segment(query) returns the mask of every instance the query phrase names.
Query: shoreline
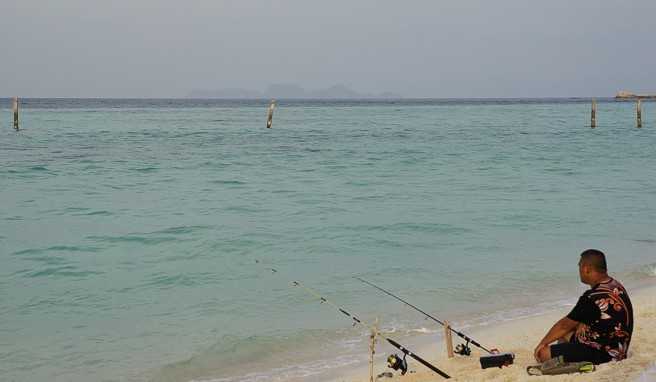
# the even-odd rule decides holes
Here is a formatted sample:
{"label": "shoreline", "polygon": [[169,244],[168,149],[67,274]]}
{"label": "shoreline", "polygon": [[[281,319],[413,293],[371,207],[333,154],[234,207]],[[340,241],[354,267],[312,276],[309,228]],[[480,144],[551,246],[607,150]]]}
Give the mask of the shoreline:
{"label": "shoreline", "polygon": [[[573,292],[569,299],[557,298],[529,306],[520,306],[507,310],[498,310],[471,317],[450,320],[454,328],[473,338],[489,349],[497,348],[502,352],[508,351],[516,353],[515,365],[500,371],[501,380],[524,380],[525,366],[535,363],[532,357],[533,348],[553,323],[570,311],[583,289]],[[306,358],[299,363],[287,363],[271,369],[257,367],[246,372],[230,376],[214,377],[197,375],[191,378],[171,379],[198,382],[261,381],[266,380],[294,382],[314,381],[323,382],[369,382],[368,371],[368,335],[365,328],[358,326],[363,330],[357,335],[345,340],[352,345],[342,351],[337,348],[330,350],[317,344],[311,345],[299,354],[313,353],[316,358]],[[446,357],[443,328],[436,323],[420,321],[410,327],[383,324],[381,329],[382,335],[391,338],[450,375],[454,380],[486,380],[493,377],[480,372],[500,369],[480,370],[479,358],[483,351],[472,345],[472,357],[455,356],[452,360]],[[656,294],[656,281],[653,277],[636,279],[626,274],[621,278],[631,281],[626,283],[634,305],[656,305],[656,301],[644,302],[646,298]],[[399,372],[394,372],[395,378],[381,378],[377,380],[395,382],[436,381],[442,379],[408,356],[409,371],[401,380]],[[386,357],[392,354],[403,355],[379,336],[376,346],[374,365],[374,376],[394,370],[387,368]],[[519,342],[512,334],[527,333]],[[462,341],[454,333],[453,340],[454,347]],[[648,365],[637,371],[646,372]],[[636,309],[636,321],[640,321],[638,315]],[[656,330],[656,324],[649,327]],[[649,341],[656,344],[656,338]]]}
{"label": "shoreline", "polygon": [[[472,346],[472,357],[456,356],[450,360],[446,356],[443,343],[422,346],[411,349],[451,376],[451,380],[460,381],[478,380],[495,381],[571,381],[613,381],[617,380],[638,381],[647,381],[656,359],[656,283],[652,282],[633,289],[630,296],[634,307],[635,326],[628,358],[624,361],[598,365],[594,373],[537,377],[528,375],[525,371],[526,366],[535,364],[532,354],[534,347],[551,326],[555,322],[569,311],[570,307],[560,307],[550,311],[488,325],[470,328],[466,334],[485,344],[505,344],[498,346],[500,351],[516,353],[514,365],[501,369],[497,368],[481,369],[479,362],[480,350]],[[385,359],[391,348],[377,344],[378,357],[374,361],[374,377],[384,372],[393,372],[394,376],[390,378],[384,377],[376,380],[394,382],[400,381],[409,382],[439,381],[444,379],[408,357],[408,374],[402,377],[391,369],[387,368]],[[369,382],[368,365],[343,375],[334,375],[324,381],[337,382]],[[458,342],[458,337],[454,335],[454,347]],[[384,357],[379,356],[384,353]]]}

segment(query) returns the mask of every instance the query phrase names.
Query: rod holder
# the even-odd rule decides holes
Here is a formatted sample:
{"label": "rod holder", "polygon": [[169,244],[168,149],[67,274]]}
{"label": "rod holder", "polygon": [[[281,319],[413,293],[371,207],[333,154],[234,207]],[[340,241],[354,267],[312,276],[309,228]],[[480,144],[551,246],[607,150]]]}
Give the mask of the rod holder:
{"label": "rod holder", "polygon": [[447,352],[448,358],[453,358],[454,356],[453,346],[452,335],[450,324],[447,320],[444,323],[444,334],[445,344]]}

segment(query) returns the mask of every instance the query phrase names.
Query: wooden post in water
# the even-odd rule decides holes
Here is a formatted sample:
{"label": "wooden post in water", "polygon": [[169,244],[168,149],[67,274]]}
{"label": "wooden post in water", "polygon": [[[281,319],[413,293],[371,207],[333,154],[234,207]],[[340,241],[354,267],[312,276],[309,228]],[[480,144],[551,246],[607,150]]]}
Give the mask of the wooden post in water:
{"label": "wooden post in water", "polygon": [[638,99],[636,107],[637,128],[641,128],[642,126],[642,120],[641,105],[641,101],[642,100]]}
{"label": "wooden post in water", "polygon": [[269,106],[267,118],[267,128],[271,128],[272,126],[272,122],[273,112],[275,108],[275,100],[271,100],[271,102]]}
{"label": "wooden post in water", "polygon": [[454,356],[451,328],[449,322],[445,320],[444,327],[445,332],[444,335],[447,352],[448,358],[453,358]]}
{"label": "wooden post in water", "polygon": [[591,119],[591,128],[595,128],[596,126],[596,100],[594,99],[592,100]]}
{"label": "wooden post in water", "polygon": [[371,329],[370,337],[369,358],[369,368],[370,382],[375,382],[374,375],[374,361],[375,347],[376,339],[378,332],[378,318],[376,318],[374,326]]}
{"label": "wooden post in water", "polygon": [[13,97],[13,126],[15,130],[19,130],[19,114],[18,99],[17,97]]}

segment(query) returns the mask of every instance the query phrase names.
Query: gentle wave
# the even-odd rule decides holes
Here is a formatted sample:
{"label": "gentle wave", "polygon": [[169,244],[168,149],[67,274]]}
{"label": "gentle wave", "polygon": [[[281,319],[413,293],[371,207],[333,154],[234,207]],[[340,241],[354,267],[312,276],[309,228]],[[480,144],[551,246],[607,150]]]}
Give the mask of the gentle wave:
{"label": "gentle wave", "polygon": [[233,185],[237,186],[246,185],[247,183],[242,181],[234,180],[211,180],[210,183],[224,185]]}
{"label": "gentle wave", "polygon": [[174,241],[191,240],[184,237],[191,234],[203,231],[210,228],[209,226],[181,226],[177,227],[172,227],[160,230],[144,233],[131,233],[123,235],[109,236],[87,236],[86,239],[92,240],[98,242],[102,242],[114,244],[121,243],[137,243],[145,245],[156,245]]}
{"label": "gentle wave", "polygon": [[352,356],[341,356],[330,360],[321,360],[282,367],[277,367],[267,372],[251,373],[234,377],[202,379],[193,379],[189,382],[251,382],[282,381],[300,378],[317,378],[323,374],[327,374],[334,370],[346,368],[356,368],[364,363]]}
{"label": "gentle wave", "polygon": [[98,252],[102,249],[98,247],[88,246],[72,246],[58,245],[45,248],[31,248],[18,251],[12,253],[17,256],[34,255],[46,254],[52,252]]}
{"label": "gentle wave", "polygon": [[350,226],[342,228],[346,231],[361,232],[369,232],[394,233],[396,234],[405,232],[422,233],[451,234],[461,234],[471,232],[469,229],[448,224],[434,223],[393,223],[395,224],[377,225],[362,225]]}
{"label": "gentle wave", "polygon": [[67,265],[69,266],[52,267],[40,270],[24,271],[25,277],[35,278],[40,277],[59,277],[80,278],[84,278],[89,276],[98,275],[102,274],[104,272],[94,271],[88,271],[78,270],[78,267]]}
{"label": "gentle wave", "polygon": [[[255,335],[244,338],[230,335],[222,336],[214,346],[188,359],[165,366],[154,374],[153,381],[165,381],[169,380],[184,381],[197,381],[248,382],[268,380],[283,380],[287,378],[311,376],[328,372],[342,364],[349,365],[359,362],[351,356],[315,360],[309,359],[303,360],[302,352],[309,351],[308,344],[318,346],[322,343],[331,343],[332,332],[320,330],[313,330],[286,336],[259,336]],[[245,370],[254,370],[264,368],[266,370],[244,373]],[[221,377],[209,377],[212,375],[225,375]],[[266,359],[265,365],[260,363]]]}

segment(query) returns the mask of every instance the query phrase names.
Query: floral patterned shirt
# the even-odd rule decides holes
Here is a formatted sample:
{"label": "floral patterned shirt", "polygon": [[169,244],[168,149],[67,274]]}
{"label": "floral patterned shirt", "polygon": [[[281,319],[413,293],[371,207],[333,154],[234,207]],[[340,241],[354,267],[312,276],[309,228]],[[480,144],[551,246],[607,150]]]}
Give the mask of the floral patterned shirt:
{"label": "floral patterned shirt", "polygon": [[610,280],[596,285],[582,295],[575,306],[567,317],[580,323],[576,332],[575,341],[605,352],[609,354],[613,360],[618,361],[626,358],[633,328],[633,312],[631,302],[626,290],[620,282],[610,277]]}

